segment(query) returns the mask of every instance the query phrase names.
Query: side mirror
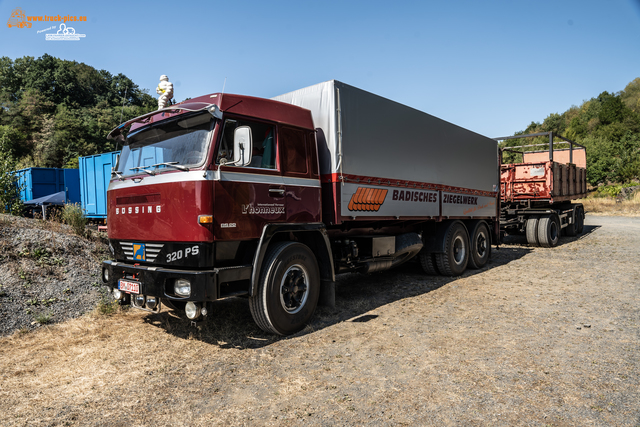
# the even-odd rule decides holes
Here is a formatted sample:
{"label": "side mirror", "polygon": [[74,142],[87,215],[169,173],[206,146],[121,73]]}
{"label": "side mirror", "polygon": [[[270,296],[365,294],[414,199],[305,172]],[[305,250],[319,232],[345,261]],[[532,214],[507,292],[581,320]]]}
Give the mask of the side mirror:
{"label": "side mirror", "polygon": [[246,166],[250,164],[252,159],[252,137],[251,128],[248,126],[240,126],[234,130],[234,139],[233,164],[236,166]]}

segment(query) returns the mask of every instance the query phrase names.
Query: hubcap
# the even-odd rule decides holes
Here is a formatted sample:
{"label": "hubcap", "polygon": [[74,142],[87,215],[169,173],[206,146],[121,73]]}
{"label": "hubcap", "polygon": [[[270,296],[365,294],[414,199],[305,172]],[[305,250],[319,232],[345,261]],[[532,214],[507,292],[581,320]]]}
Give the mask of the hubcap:
{"label": "hubcap", "polygon": [[476,243],[477,253],[481,259],[485,255],[487,248],[487,240],[484,234],[485,233],[479,233],[477,237]]}
{"label": "hubcap", "polygon": [[305,305],[308,295],[308,275],[303,266],[297,264],[288,268],[283,277],[280,287],[280,301],[283,308],[286,311],[290,314],[294,314],[300,311]]}
{"label": "hubcap", "polygon": [[465,260],[466,250],[463,238],[461,236],[457,236],[454,241],[453,247],[453,251],[454,259],[455,263],[459,265]]}

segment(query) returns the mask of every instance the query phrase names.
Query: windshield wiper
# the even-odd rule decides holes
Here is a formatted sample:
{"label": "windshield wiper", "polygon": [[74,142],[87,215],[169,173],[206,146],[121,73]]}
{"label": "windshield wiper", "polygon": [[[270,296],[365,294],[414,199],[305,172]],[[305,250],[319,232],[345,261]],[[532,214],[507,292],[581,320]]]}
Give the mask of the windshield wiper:
{"label": "windshield wiper", "polygon": [[177,169],[185,171],[189,171],[190,170],[188,167],[178,164],[179,163],[175,161],[173,162],[164,162],[153,165],[152,166],[152,167],[165,166],[173,167]]}
{"label": "windshield wiper", "polygon": [[155,173],[151,171],[150,171],[146,169],[153,166],[143,166],[141,167],[134,167],[129,169],[132,170],[140,170],[144,172],[153,176],[155,175]]}
{"label": "windshield wiper", "polygon": [[112,168],[112,174],[115,174],[118,178],[119,180],[123,181],[124,179],[123,175],[118,171],[114,168]]}

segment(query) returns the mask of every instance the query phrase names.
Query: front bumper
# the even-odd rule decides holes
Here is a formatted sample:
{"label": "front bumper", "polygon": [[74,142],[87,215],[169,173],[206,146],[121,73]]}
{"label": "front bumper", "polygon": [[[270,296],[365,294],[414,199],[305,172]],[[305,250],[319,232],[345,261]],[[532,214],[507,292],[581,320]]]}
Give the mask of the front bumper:
{"label": "front bumper", "polygon": [[[225,284],[251,279],[252,265],[197,270],[181,269],[171,269],[153,266],[135,265],[124,262],[107,260],[102,262],[102,282],[108,287],[118,289],[118,279],[134,280],[140,284],[139,294],[158,297],[176,301],[214,301],[222,297],[221,286]],[[189,296],[182,296],[174,294],[174,283],[176,279],[187,279],[191,284],[191,292]],[[108,276],[108,280],[104,279]]]}

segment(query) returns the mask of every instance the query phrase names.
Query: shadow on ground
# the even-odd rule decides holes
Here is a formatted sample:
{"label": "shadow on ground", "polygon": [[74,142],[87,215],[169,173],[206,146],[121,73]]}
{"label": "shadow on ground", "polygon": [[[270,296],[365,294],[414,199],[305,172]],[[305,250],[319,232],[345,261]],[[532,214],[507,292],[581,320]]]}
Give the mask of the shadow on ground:
{"label": "shadow on ground", "polygon": [[[345,321],[364,322],[373,318],[369,312],[387,304],[403,299],[425,294],[451,283],[460,277],[431,276],[425,275],[418,262],[413,260],[395,269],[368,275],[354,273],[339,275],[336,279],[336,308],[319,307],[306,328],[291,337],[299,337]],[[169,333],[184,339],[195,339],[224,348],[246,349],[263,347],[277,341],[290,338],[267,334],[257,327],[251,316],[247,298],[230,298],[212,303],[212,309],[204,321],[194,324],[176,312],[164,310],[157,314],[150,314],[144,319],[147,323],[163,328]],[[470,277],[492,268],[504,265],[521,258],[530,252],[532,248],[516,244],[494,248],[491,260],[483,269],[466,271],[462,277]]]}

